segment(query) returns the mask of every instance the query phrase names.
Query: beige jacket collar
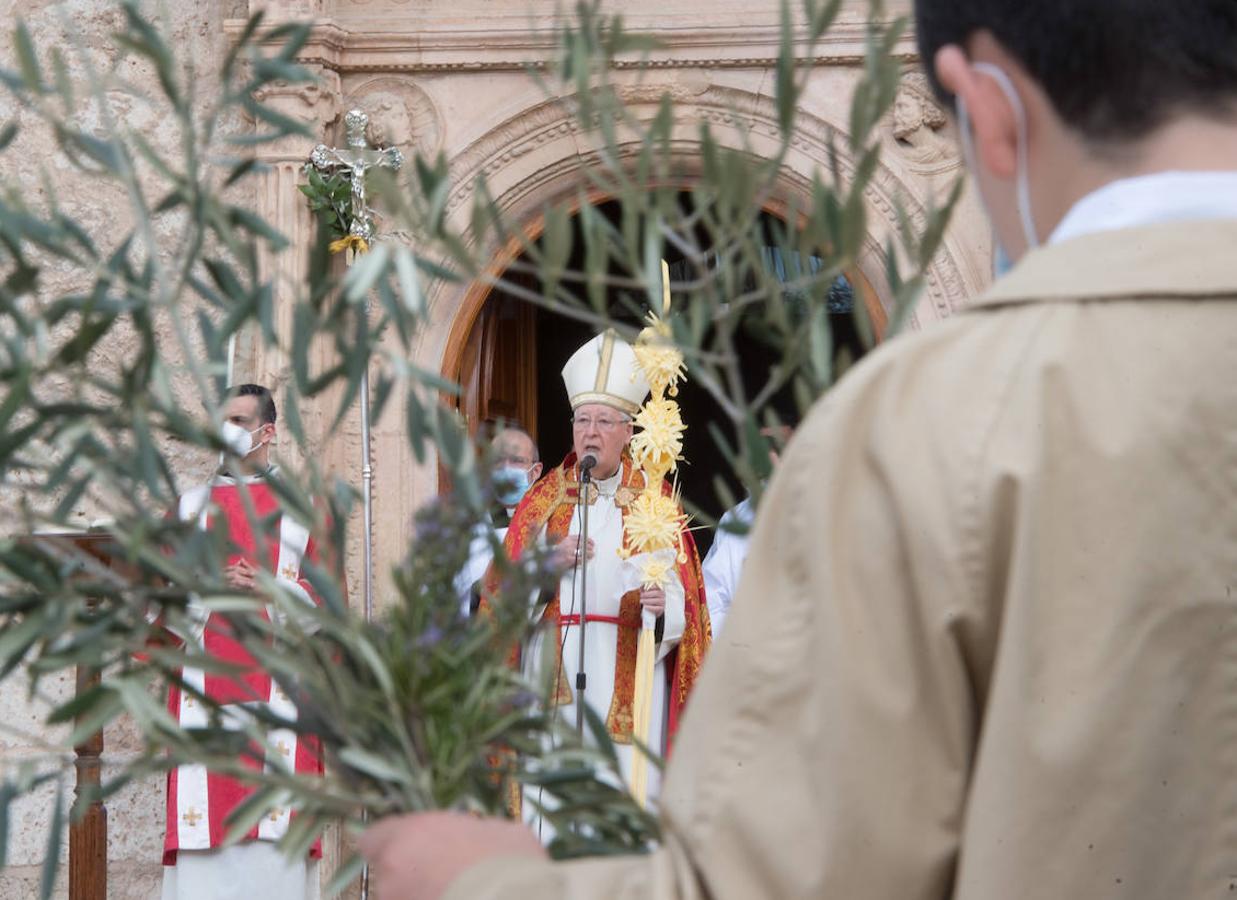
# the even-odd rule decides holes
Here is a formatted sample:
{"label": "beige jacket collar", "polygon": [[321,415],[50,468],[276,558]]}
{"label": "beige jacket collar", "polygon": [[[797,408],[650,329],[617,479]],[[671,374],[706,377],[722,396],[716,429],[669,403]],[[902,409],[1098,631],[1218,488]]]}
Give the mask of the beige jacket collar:
{"label": "beige jacket collar", "polygon": [[1166,223],[1090,234],[1037,249],[1026,255],[1012,271],[971,304],[972,309],[1026,302],[1150,298],[1163,299],[1237,299],[1237,220]]}

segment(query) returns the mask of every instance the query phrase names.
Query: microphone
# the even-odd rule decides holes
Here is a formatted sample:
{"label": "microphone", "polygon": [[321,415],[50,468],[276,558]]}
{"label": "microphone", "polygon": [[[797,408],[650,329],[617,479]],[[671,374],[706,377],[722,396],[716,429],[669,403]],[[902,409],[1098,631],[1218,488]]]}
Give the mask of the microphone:
{"label": "microphone", "polygon": [[593,454],[589,453],[582,457],[579,464],[580,470],[580,478],[582,482],[587,482],[590,478],[591,469],[597,464],[597,457]]}

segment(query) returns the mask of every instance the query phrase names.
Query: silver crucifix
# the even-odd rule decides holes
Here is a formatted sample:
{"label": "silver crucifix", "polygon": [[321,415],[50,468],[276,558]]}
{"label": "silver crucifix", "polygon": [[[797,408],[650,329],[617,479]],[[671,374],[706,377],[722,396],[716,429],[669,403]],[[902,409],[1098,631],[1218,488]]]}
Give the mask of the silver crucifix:
{"label": "silver crucifix", "polygon": [[403,163],[403,155],[398,148],[373,149],[369,147],[365,135],[368,119],[367,114],[358,108],[346,112],[345,123],[347,148],[341,149],[330,148],[323,144],[316,145],[309,158],[314,167],[325,174],[341,170],[349,176],[351,188],[351,222],[349,234],[369,242],[374,235],[373,211],[367,204],[366,175],[370,169],[379,168],[398,170]]}

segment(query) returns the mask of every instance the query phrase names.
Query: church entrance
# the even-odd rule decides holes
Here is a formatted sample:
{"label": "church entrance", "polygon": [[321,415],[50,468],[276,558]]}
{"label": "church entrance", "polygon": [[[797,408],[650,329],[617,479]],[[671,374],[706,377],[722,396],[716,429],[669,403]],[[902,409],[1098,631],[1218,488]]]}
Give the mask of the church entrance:
{"label": "church entrance", "polygon": [[[571,448],[570,408],[559,373],[570,355],[594,335],[592,326],[540,308],[497,288],[485,297],[458,355],[458,370],[446,372],[464,387],[459,406],[473,435],[504,422],[518,423],[536,437],[546,469],[559,464]],[[731,441],[735,434],[713,398],[689,380],[680,389],[679,400],[687,430],[684,441],[686,464],[679,467],[679,480],[686,505],[716,519],[725,511],[716,488],[717,479],[724,480],[736,499],[743,495],[709,432],[714,422]],[[884,331],[885,315],[869,283],[857,272],[839,280],[830,296],[831,322],[835,357],[860,358],[865,349],[853,321],[853,303],[865,302],[879,336]],[[778,359],[766,345],[752,337],[743,348],[742,365],[746,383],[758,383]],[[773,401],[781,419],[794,423],[799,413],[789,391]],[[615,297],[610,310],[616,320],[638,325],[635,319]],[[696,533],[702,556],[711,542],[711,529]],[[617,204],[602,204],[597,208],[606,215],[617,216]],[[677,259],[667,255],[674,281]],[[531,278],[525,286],[540,290]],[[573,260],[568,264],[582,266],[582,260]],[[578,235],[574,246],[583,245]]]}

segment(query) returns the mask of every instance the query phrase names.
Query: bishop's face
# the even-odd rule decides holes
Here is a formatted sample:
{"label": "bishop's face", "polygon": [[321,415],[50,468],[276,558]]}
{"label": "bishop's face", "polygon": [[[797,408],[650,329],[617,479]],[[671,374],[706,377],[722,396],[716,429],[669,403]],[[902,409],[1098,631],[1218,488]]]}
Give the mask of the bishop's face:
{"label": "bishop's face", "polygon": [[592,472],[594,479],[610,478],[618,470],[623,450],[631,439],[633,432],[630,417],[607,405],[594,403],[578,406],[573,413],[573,447],[578,459],[590,453],[596,456],[597,463]]}

